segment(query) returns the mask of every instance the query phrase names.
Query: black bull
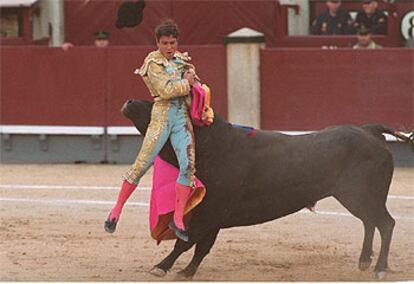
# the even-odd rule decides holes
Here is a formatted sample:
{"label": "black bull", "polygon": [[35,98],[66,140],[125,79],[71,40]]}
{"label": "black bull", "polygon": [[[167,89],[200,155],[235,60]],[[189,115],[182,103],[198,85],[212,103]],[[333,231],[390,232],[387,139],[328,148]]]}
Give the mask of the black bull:
{"label": "black bull", "polygon": [[[207,194],[199,206],[194,209],[192,218],[189,224],[189,242],[177,241],[172,252],[151,270],[154,275],[163,276],[169,270],[180,255],[196,244],[195,253],[189,265],[179,273],[186,277],[192,277],[203,259],[209,252],[215,241],[220,229],[229,227],[253,225],[276,219],[295,212],[324,198],[333,196],[355,216],[363,222],[365,233],[362,250],[359,260],[359,267],[362,271],[370,266],[373,252],[373,239],[375,228],[379,230],[381,238],[381,249],[375,268],[378,277],[384,276],[395,222],[389,213],[385,205],[393,173],[393,161],[392,156],[385,143],[382,133],[397,134],[390,129],[377,125],[361,127],[353,126],[337,126],[307,135],[290,136],[271,131],[258,130],[255,136],[248,138],[244,130],[236,128],[217,115],[214,122],[210,127],[195,127],[197,177],[202,180],[207,189]],[[125,116],[130,119],[141,133],[145,134],[149,122],[152,102],[129,100],[122,109]],[[179,167],[171,145],[167,142],[160,154],[163,159]]]}

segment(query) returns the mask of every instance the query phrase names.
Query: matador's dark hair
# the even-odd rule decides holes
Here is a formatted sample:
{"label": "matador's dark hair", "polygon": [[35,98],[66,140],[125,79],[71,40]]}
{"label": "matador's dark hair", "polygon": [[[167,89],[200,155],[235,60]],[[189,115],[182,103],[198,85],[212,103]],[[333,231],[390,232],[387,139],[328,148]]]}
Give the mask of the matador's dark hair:
{"label": "matador's dark hair", "polygon": [[171,19],[164,19],[155,29],[155,34],[158,42],[162,35],[163,36],[169,36],[171,35],[175,37],[176,38],[178,38],[179,34],[179,29],[177,24]]}

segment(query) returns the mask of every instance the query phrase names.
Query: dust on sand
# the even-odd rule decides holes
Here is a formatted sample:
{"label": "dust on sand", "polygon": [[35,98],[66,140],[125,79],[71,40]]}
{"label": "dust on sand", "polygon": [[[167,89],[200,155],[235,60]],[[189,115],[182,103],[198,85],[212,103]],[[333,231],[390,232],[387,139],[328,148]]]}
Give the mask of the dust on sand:
{"label": "dust on sand", "polygon": [[[147,174],[129,202],[133,205],[126,206],[116,232],[112,235],[103,231],[103,223],[117,195],[121,176],[128,166],[100,165],[0,165],[0,248],[0,281],[167,281],[176,279],[176,272],[185,267],[191,259],[194,249],[182,255],[168,274],[163,278],[157,278],[147,272],[167,255],[174,245],[173,241],[162,242],[159,246],[150,238],[148,226],[148,207],[132,203],[137,202],[148,203],[150,194],[151,172]],[[367,271],[358,271],[358,259],[362,245],[363,231],[362,223],[355,217],[306,213],[297,213],[281,219],[255,226],[234,228],[222,230],[209,255],[205,258],[193,280],[202,281],[368,281],[375,280],[372,270],[379,252],[379,235],[376,231],[374,246],[375,255],[372,267]],[[387,203],[390,212],[397,220],[389,256],[390,271],[385,281],[414,280],[414,248],[413,244],[414,228],[414,199],[391,198]],[[395,172],[390,194],[394,196],[414,196],[414,170],[398,168]],[[322,211],[346,213],[345,209],[331,197],[318,203],[316,209]],[[19,185],[50,185],[42,188],[7,187],[12,184]],[[95,189],[81,186],[97,186],[113,187]]]}

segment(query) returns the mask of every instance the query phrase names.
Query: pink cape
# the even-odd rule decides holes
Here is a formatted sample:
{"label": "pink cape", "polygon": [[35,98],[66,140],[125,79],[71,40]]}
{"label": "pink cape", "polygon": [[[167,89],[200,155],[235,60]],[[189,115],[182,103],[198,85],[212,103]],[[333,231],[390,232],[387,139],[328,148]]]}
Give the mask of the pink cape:
{"label": "pink cape", "polygon": [[[163,160],[158,155],[154,161],[154,165],[152,187],[150,203],[150,209],[149,220],[151,235],[158,243],[162,240],[171,239],[175,239],[176,237],[172,231],[168,229],[168,223],[172,218],[175,207],[175,186],[179,171],[177,168]],[[185,210],[186,214],[184,219],[187,223],[191,215],[191,210],[201,202],[205,194],[205,188],[202,182],[196,178],[196,184],[195,189],[193,189]]]}
{"label": "pink cape", "polygon": [[191,91],[192,97],[191,114],[192,120],[194,125],[200,126],[204,126],[204,122],[202,120],[202,115],[205,105],[206,96],[204,91],[201,86],[202,85],[196,84],[198,85],[194,85]]}
{"label": "pink cape", "polygon": [[211,117],[211,121],[207,118],[203,118],[203,113],[209,108],[208,104],[207,106],[208,96],[203,88],[200,84],[197,84],[192,87],[191,92],[192,98],[192,102],[190,111],[193,124],[199,126],[208,126],[212,123],[212,119]]}

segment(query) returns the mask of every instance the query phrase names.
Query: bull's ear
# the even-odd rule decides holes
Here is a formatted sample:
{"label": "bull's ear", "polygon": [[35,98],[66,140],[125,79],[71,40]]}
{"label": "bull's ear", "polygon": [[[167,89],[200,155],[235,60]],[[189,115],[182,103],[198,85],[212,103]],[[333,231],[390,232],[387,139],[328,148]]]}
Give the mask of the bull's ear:
{"label": "bull's ear", "polygon": [[143,11],[145,7],[145,0],[141,0],[137,1],[127,1],[121,4],[121,5],[118,9],[117,13],[118,17],[116,22],[116,26],[117,28],[130,27],[130,28],[138,26],[142,21],[143,19]]}

